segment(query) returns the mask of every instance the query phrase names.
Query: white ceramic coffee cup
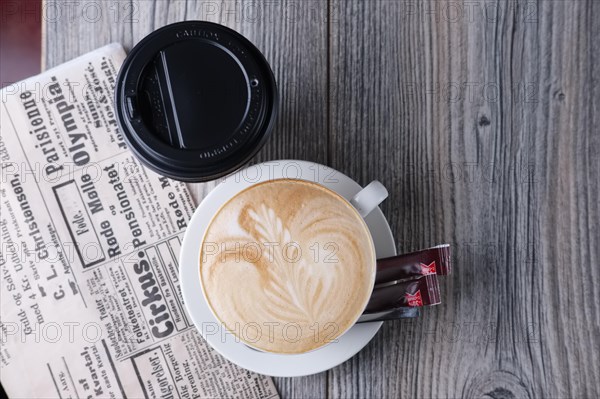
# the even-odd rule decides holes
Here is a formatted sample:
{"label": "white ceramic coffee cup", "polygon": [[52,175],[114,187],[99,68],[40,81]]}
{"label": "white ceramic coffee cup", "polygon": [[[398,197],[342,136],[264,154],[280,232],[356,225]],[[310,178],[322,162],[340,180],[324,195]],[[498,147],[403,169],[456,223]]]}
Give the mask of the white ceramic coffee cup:
{"label": "white ceramic coffee cup", "polygon": [[[307,179],[313,184],[317,184],[327,190],[332,192],[339,200],[349,204],[363,219],[376,208],[388,195],[386,188],[378,181],[373,181],[348,200],[331,188]],[[228,201],[233,198],[241,192],[255,185],[266,181],[292,178],[293,179],[306,180],[296,176],[274,176],[264,179],[262,175],[258,182],[253,184],[254,178],[245,179],[239,182],[239,190],[233,193]],[[363,304],[361,309],[357,312],[352,322],[341,332],[335,335],[335,339],[329,342],[325,342],[319,346],[301,353],[311,352],[320,349],[332,342],[336,342],[338,337],[340,337],[353,327],[360,317],[368,303],[368,296]],[[364,231],[368,235],[371,248],[371,252],[373,255],[371,280],[369,292],[373,291],[376,270],[375,265],[376,261],[375,250],[373,240],[370,236],[369,228],[364,223]],[[201,284],[203,296],[206,302],[215,319],[220,320],[217,314],[210,304],[211,302],[203,284]],[[260,351],[264,351],[264,349],[259,348],[238,335],[238,332],[232,331],[229,332],[241,339],[243,343],[252,348]],[[243,175],[243,171],[237,174],[238,178]],[[278,352],[272,352],[270,353],[285,354]]]}

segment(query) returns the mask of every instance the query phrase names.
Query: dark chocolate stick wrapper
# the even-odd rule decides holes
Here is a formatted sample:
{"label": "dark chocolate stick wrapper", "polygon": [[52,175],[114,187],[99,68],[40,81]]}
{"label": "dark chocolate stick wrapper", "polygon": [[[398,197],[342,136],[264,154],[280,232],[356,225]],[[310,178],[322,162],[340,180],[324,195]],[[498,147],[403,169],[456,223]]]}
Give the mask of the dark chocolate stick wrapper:
{"label": "dark chocolate stick wrapper", "polygon": [[417,307],[435,305],[441,303],[438,278],[437,274],[431,274],[429,275],[422,275],[409,280],[401,281],[394,284],[375,288],[363,314],[377,313],[392,309],[407,307]]}
{"label": "dark chocolate stick wrapper", "polygon": [[363,314],[358,320],[357,323],[362,323],[371,322],[392,320],[408,318],[415,318],[420,315],[420,311],[418,307],[403,307],[399,308],[391,309],[376,313]]}
{"label": "dark chocolate stick wrapper", "polygon": [[450,274],[451,270],[450,255],[450,246],[447,244],[442,245],[410,253],[377,260],[377,266],[375,284],[379,284],[421,276],[433,274],[444,275]]}

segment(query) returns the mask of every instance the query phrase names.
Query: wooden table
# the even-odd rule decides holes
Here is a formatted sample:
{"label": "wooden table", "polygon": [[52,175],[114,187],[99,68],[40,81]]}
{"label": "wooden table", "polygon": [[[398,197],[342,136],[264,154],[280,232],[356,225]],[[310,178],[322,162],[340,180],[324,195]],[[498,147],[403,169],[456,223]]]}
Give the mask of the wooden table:
{"label": "wooden table", "polygon": [[[180,20],[201,19],[224,23],[245,35],[261,49],[274,68],[281,95],[280,115],[273,137],[255,161],[288,158],[316,161],[334,167],[364,184],[377,178],[389,188],[391,196],[382,207],[393,229],[401,252],[446,242],[453,245],[455,272],[443,281],[443,305],[425,310],[419,320],[387,322],[377,336],[358,356],[327,372],[303,378],[275,379],[282,397],[521,397],[598,397],[600,393],[600,267],[600,1],[559,1],[326,1],[304,0],[280,2],[146,0],[56,3],[48,0],[45,27],[45,67],[51,67],[112,41],[120,42],[128,49],[157,27]],[[190,186],[199,201],[216,183]]]}

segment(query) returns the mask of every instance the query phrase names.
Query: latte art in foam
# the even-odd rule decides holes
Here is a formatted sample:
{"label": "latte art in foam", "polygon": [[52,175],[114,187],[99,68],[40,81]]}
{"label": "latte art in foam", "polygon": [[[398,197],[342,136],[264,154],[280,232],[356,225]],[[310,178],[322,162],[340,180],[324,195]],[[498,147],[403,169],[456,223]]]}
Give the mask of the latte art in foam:
{"label": "latte art in foam", "polygon": [[335,193],[316,184],[302,181],[283,179],[258,184],[238,194],[221,208],[214,217],[205,233],[200,258],[200,274],[205,295],[215,315],[237,336],[250,345],[263,350],[280,353],[302,353],[319,347],[335,339],[349,328],[360,315],[370,296],[374,282],[375,256],[370,235],[364,221],[348,203]]}

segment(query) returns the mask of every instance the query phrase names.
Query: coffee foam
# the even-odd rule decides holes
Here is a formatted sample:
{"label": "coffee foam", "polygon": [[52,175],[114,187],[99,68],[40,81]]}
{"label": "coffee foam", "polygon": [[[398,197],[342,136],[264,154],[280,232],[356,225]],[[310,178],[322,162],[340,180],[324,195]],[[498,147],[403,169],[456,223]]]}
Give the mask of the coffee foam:
{"label": "coffee foam", "polygon": [[374,279],[375,259],[371,237],[363,220],[351,206],[335,193],[316,184],[297,180],[281,179],[255,185],[235,196],[217,212],[206,231],[200,256],[200,271],[203,289],[213,311],[226,327],[251,346],[267,351],[279,353],[301,353],[315,349],[337,338],[351,326],[360,315],[371,293]]}

